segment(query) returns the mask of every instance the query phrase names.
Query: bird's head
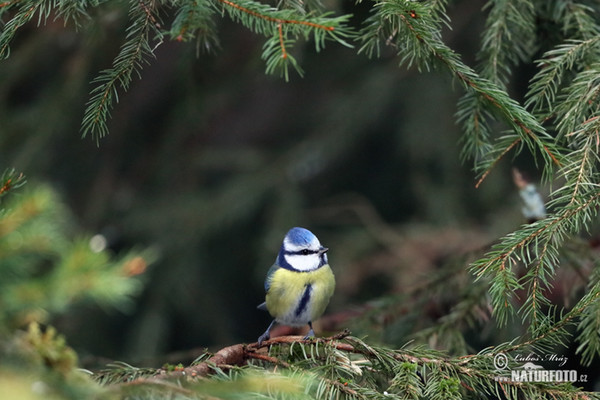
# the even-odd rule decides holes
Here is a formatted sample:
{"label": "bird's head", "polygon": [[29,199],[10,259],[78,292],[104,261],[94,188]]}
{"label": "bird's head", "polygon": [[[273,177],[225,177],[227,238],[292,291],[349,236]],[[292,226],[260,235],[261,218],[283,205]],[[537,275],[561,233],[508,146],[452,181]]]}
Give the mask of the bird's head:
{"label": "bird's head", "polygon": [[281,267],[302,272],[312,271],[328,263],[326,252],[328,251],[328,248],[322,246],[317,238],[313,233],[306,229],[298,227],[293,227],[285,236],[278,258],[279,264]]}

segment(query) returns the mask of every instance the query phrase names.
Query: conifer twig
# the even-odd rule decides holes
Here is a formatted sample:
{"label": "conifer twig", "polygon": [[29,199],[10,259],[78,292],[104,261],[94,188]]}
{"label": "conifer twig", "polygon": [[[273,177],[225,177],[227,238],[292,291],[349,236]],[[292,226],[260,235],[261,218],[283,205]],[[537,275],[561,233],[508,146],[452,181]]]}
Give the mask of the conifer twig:
{"label": "conifer twig", "polygon": [[278,24],[291,24],[304,25],[310,27],[329,31],[333,31],[335,28],[332,26],[328,26],[320,24],[315,23],[310,21],[290,19],[284,19],[263,14],[258,12],[242,6],[232,1],[228,0],[217,0],[220,2],[228,6],[239,10],[252,16],[271,22]]}
{"label": "conifer twig", "polygon": [[154,54],[149,42],[149,37],[152,27],[159,33],[157,20],[143,0],[132,6],[130,12],[133,21],[127,37],[127,41],[122,45],[120,52],[114,60],[112,68],[103,71],[93,82],[101,83],[92,91],[92,96],[87,105],[81,127],[84,136],[91,132],[95,137],[97,144],[100,138],[108,134],[107,120],[114,102],[118,102],[118,87],[127,90],[132,80],[132,74],[139,73],[144,57]]}
{"label": "conifer twig", "polygon": [[494,166],[515,146],[523,140],[521,138],[517,138],[516,140],[511,143],[508,147],[506,147],[498,157],[496,157],[489,167],[483,172],[480,178],[475,185],[475,188],[479,188],[481,184],[487,177],[491,172]]}
{"label": "conifer twig", "polygon": [[0,198],[7,194],[11,191],[20,187],[26,183],[25,177],[23,173],[18,173],[18,175],[14,169],[6,169],[0,177]]}

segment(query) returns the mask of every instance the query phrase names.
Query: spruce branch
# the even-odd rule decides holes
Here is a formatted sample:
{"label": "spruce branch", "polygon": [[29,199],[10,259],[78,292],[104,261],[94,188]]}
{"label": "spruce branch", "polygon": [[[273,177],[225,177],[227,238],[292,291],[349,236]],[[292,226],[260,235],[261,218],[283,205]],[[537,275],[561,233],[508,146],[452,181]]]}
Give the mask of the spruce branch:
{"label": "spruce branch", "polygon": [[56,0],[54,6],[57,14],[55,18],[56,19],[60,18],[64,20],[65,25],[71,21],[79,28],[81,27],[81,20],[90,18],[88,11],[89,8],[98,7],[98,6],[108,0],[82,0],[78,1],[64,0]]}
{"label": "spruce branch", "polygon": [[0,176],[0,199],[5,196],[10,192],[21,187],[26,183],[26,179],[23,173],[17,173],[15,169],[11,168],[12,169],[6,169]]}
{"label": "spruce branch", "polygon": [[562,25],[561,30],[565,36],[569,36],[575,39],[580,39],[585,40],[598,35],[600,32],[597,22],[594,18],[597,10],[586,4],[569,1],[567,2],[556,2],[551,6],[552,10],[552,19]]}
{"label": "spruce branch", "polygon": [[590,365],[594,359],[600,355],[600,292],[598,288],[600,284],[600,269],[597,265],[589,285],[589,292],[594,294],[590,296],[590,303],[583,307],[580,314],[580,322],[577,326],[578,335],[577,338],[579,345],[576,350],[576,354],[581,354],[583,365]]}
{"label": "spruce branch", "polygon": [[500,87],[504,88],[510,76],[511,68],[519,62],[527,59],[532,53],[534,49],[535,27],[535,15],[533,2],[521,1],[503,0],[499,1],[489,1],[483,8],[489,10],[483,35],[481,47],[478,57],[481,63],[481,75],[490,80]]}
{"label": "spruce branch", "polygon": [[[560,156],[559,149],[553,139],[536,119],[495,83],[478,75],[474,70],[464,64],[456,53],[441,41],[441,26],[443,21],[434,8],[435,3],[418,3],[406,0],[380,0],[375,3],[375,11],[368,19],[361,33],[362,46],[359,51],[371,56],[378,55],[382,41],[395,47],[401,57],[401,63],[410,66],[416,62],[419,69],[429,69],[437,65],[442,67],[461,83],[468,93],[472,93],[487,109],[500,118],[511,128],[513,133],[503,137],[501,141],[493,146],[494,151],[485,158],[476,159],[476,168],[485,178],[494,165],[517,144],[527,145],[532,154],[540,153],[543,158],[544,176],[551,177],[553,167],[560,164]],[[481,123],[482,113],[463,109],[459,111],[459,118],[466,120],[477,117],[478,121],[473,121],[466,132],[475,135],[464,139],[470,143],[467,147],[472,156],[486,154],[480,150],[480,143],[487,147],[485,130],[472,129]],[[464,108],[473,105],[473,100],[462,102]],[[523,148],[519,145],[518,152]]]}
{"label": "spruce branch", "polygon": [[197,0],[186,0],[182,3],[178,4],[175,20],[173,22],[170,31],[171,38],[180,41],[187,41],[196,38],[204,50],[210,51],[219,46],[219,41],[216,35],[216,25],[214,15],[215,14],[214,7],[208,2]]}
{"label": "spruce branch", "polygon": [[[600,63],[594,63],[587,66],[585,70],[578,72],[569,86],[564,91],[564,95],[560,102],[555,108],[556,116],[558,120],[557,127],[559,134],[563,135],[567,135],[575,131],[577,126],[588,119],[589,117],[596,116],[599,110],[600,78]],[[598,53],[600,57],[600,50]]]}
{"label": "spruce branch", "polygon": [[[334,26],[318,23],[308,20],[300,20],[285,18],[284,15],[291,15],[287,12],[277,12],[277,10],[261,4],[249,1],[247,7],[228,0],[216,0],[234,9],[266,21],[274,23],[278,26],[282,24],[294,24],[307,26],[312,28],[330,31],[335,30]],[[248,24],[248,27],[252,29],[255,25],[253,20],[252,24]],[[264,31],[267,29],[255,27],[257,31]],[[245,18],[239,17],[241,21],[245,21]],[[235,17],[238,14],[232,13],[230,14]]]}
{"label": "spruce branch", "polygon": [[93,376],[94,376],[95,381],[103,385],[110,385],[120,383],[136,381],[141,378],[151,376],[155,374],[156,370],[152,368],[144,368],[136,367],[124,362],[116,361],[108,364],[105,368],[95,372]]}
{"label": "spruce branch", "polygon": [[277,3],[278,8],[292,9],[300,14],[304,14],[309,13],[312,11],[318,12],[322,12],[325,7],[321,0],[279,0]]}
{"label": "spruce branch", "polygon": [[[156,387],[169,393],[171,385],[177,385],[177,392],[183,394],[225,392],[236,390],[238,394],[250,389],[243,384],[249,379],[268,380],[276,378],[275,373],[280,376],[308,378],[302,384],[302,391],[313,398],[345,398],[362,399],[383,398],[416,399],[422,396],[434,399],[469,398],[474,395],[503,393],[509,399],[546,397],[560,399],[583,398],[596,398],[593,393],[585,392],[569,383],[558,385],[530,382],[499,382],[492,358],[499,352],[515,351],[521,347],[509,344],[487,349],[479,353],[458,357],[449,357],[445,353],[420,347],[396,349],[369,345],[345,331],[330,337],[305,340],[298,336],[288,336],[272,338],[260,347],[255,343],[248,345],[239,344],[226,347],[188,367],[179,366],[159,370],[154,373],[126,365],[120,373],[118,369],[99,374],[97,378],[116,389]],[[228,383],[227,387],[219,386],[220,382]],[[117,383],[120,375],[125,383]]]}
{"label": "spruce branch", "polygon": [[[589,221],[589,213],[596,213],[599,204],[600,190],[592,193],[581,203],[565,206],[556,213],[542,220],[523,226],[518,230],[507,235],[487,253],[485,257],[472,264],[471,269],[478,278],[487,277],[491,282],[490,292],[494,311],[501,326],[505,324],[508,316],[515,313],[512,303],[513,296],[518,289],[522,289],[527,285],[527,298],[521,310],[521,314],[524,320],[530,322],[536,332],[542,315],[540,311],[543,305],[548,305],[549,301],[543,293],[542,285],[547,286],[551,284],[551,280],[554,276],[554,266],[558,264],[555,248],[561,245],[571,233],[576,232],[579,228],[579,224],[574,224],[573,220]],[[528,272],[523,279],[517,280],[514,269],[519,262],[528,267]]]}
{"label": "spruce branch", "polygon": [[[600,160],[598,151],[600,122],[597,117],[592,117],[581,124],[580,128],[567,135],[572,141],[573,150],[570,155],[568,162],[560,171],[560,175],[564,178],[566,182],[564,186],[555,191],[551,205],[558,207],[565,205],[569,207],[575,206],[585,200],[586,196],[593,195],[597,188],[600,181],[597,170]],[[582,219],[577,219],[573,221],[578,225],[577,221]]]}
{"label": "spruce branch", "polygon": [[[497,154],[488,165],[480,177],[475,185],[475,188],[478,188],[485,180],[495,166],[516,146],[522,143],[521,138],[516,138],[511,142],[502,146],[498,142],[496,148],[489,148],[488,144],[484,147],[489,149],[489,154]],[[481,144],[474,147],[479,155],[483,150]],[[507,142],[513,139],[513,137],[506,137],[505,139]],[[479,136],[481,134],[477,133],[475,134]],[[477,117],[475,114],[473,117]],[[468,144],[466,147],[470,147]]]}
{"label": "spruce branch", "polygon": [[[98,144],[99,139],[108,134],[107,120],[114,103],[118,101],[118,89],[127,90],[132,80],[132,75],[137,74],[140,78],[140,71],[146,57],[152,56],[155,48],[162,42],[162,36],[155,12],[144,0],[130,0],[130,12],[131,24],[128,28],[127,39],[121,48],[120,52],[114,60],[112,68],[104,70],[93,82],[98,85],[92,90],[90,99],[86,108],[81,128],[83,137],[90,133]],[[157,34],[158,41],[153,48],[150,43],[150,35],[153,31]]]}
{"label": "spruce branch", "polygon": [[5,24],[0,34],[0,59],[8,58],[10,54],[10,43],[13,39],[17,31],[33,19],[37,12],[38,15],[38,24],[47,18],[50,10],[46,1],[41,0],[35,2],[20,4],[16,1],[2,3],[1,12],[5,12],[16,6],[17,11],[13,17]]}
{"label": "spruce branch", "polygon": [[[489,122],[494,117],[485,105],[485,99],[473,91],[469,91],[462,96],[458,103],[456,115],[457,122],[463,126],[464,134],[460,137],[461,147],[460,157],[463,162],[471,158],[477,163],[486,158],[493,152],[493,145],[491,141],[492,131]],[[505,157],[503,153],[498,159]],[[512,145],[508,150],[512,149]],[[491,171],[491,167],[488,171]]]}
{"label": "spruce branch", "polygon": [[[488,303],[489,301],[486,295],[488,286],[480,282],[470,282],[462,288],[459,288],[458,300],[445,315],[435,320],[430,327],[418,331],[412,336],[421,343],[426,343],[435,348],[444,348],[449,354],[458,355],[468,354],[468,347],[463,333],[469,329],[476,329],[480,326],[484,326],[486,322],[490,320],[491,310]],[[448,277],[442,284],[445,289],[449,286]],[[427,291],[430,292],[436,290],[436,288],[432,288]],[[462,271],[455,271],[455,274],[460,274]]]}
{"label": "spruce branch", "polygon": [[289,67],[291,66],[302,76],[302,70],[294,57],[290,54],[289,49],[302,37],[307,40],[312,36],[317,52],[325,47],[326,40],[333,40],[345,46],[352,47],[347,41],[353,37],[353,32],[347,25],[350,15],[344,15],[336,17],[330,17],[328,13],[315,14],[311,13],[301,14],[292,9],[279,9],[251,0],[240,0],[236,1],[224,0],[213,0],[224,5],[222,13],[226,10],[230,17],[245,26],[252,31],[263,35],[268,38],[263,47],[263,58],[267,65],[266,72],[270,74],[279,71],[285,79],[289,80]]}
{"label": "spruce branch", "polygon": [[26,191],[21,195],[8,198],[0,219],[0,252],[2,261],[0,265],[0,301],[3,311],[0,317],[0,325],[4,328],[18,326],[30,321],[46,322],[51,316],[64,312],[76,303],[90,300],[102,306],[124,309],[131,305],[132,297],[139,291],[141,283],[138,276],[144,272],[153,256],[150,252],[130,252],[115,257],[105,249],[92,247],[90,238],[70,239],[68,233],[67,224],[73,219],[54,191],[44,186],[37,186]]}
{"label": "spruce branch", "polygon": [[533,267],[529,266],[526,274],[521,280],[521,286],[525,287],[528,294],[519,311],[523,320],[529,322],[529,329],[533,332],[537,331],[545,317],[542,312],[542,309],[551,305],[551,302],[545,294],[547,291],[551,291],[552,286],[551,279],[554,275],[555,266],[558,265],[557,252],[555,248],[551,246],[549,242],[552,237],[551,233],[543,242],[544,242],[537,254]]}
{"label": "spruce branch", "polygon": [[[589,320],[588,316],[590,312],[598,307],[598,302],[600,298],[600,284],[596,281],[590,291],[583,296],[571,310],[563,315],[557,316],[550,310],[545,321],[529,339],[517,341],[503,346],[497,346],[493,353],[503,352],[508,353],[524,349],[535,348],[545,351],[555,348],[557,344],[563,346],[567,345],[566,340],[571,334],[567,328],[575,325],[580,332],[579,342],[589,344],[593,347],[586,350],[581,343],[576,352],[585,352],[584,362],[589,362],[594,353],[599,351],[594,343],[597,339],[597,331],[591,333],[587,324],[594,324],[595,320]],[[582,325],[576,325],[580,320],[584,321]]]}
{"label": "spruce branch", "polygon": [[547,119],[555,113],[557,96],[564,83],[569,83],[572,77],[570,74],[584,68],[589,64],[584,60],[596,59],[600,49],[600,36],[595,36],[584,40],[568,39],[562,44],[558,45],[554,49],[547,51],[537,63],[539,70],[531,81],[525,104],[525,106],[533,111],[540,119]]}

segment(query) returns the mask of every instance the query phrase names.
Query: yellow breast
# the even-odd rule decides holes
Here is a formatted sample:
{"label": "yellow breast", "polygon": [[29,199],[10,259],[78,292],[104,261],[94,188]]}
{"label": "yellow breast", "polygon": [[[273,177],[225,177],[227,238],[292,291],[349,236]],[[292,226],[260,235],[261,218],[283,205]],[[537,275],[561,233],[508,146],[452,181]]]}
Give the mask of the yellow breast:
{"label": "yellow breast", "polygon": [[328,264],[316,270],[307,272],[296,272],[281,268],[275,271],[271,277],[269,290],[266,295],[266,303],[269,313],[279,322],[287,325],[296,326],[303,325],[318,318],[323,314],[335,287],[335,278]]}

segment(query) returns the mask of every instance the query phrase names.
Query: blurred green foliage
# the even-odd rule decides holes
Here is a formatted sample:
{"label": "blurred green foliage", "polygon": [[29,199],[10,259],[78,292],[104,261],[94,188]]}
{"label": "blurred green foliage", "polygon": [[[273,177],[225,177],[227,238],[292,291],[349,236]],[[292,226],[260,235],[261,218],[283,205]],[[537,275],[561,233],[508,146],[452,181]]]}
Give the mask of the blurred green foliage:
{"label": "blurred green foliage", "polygon": [[87,373],[77,369],[77,356],[74,350],[67,345],[63,336],[58,334],[55,329],[51,327],[43,329],[35,322],[31,322],[26,330],[18,331],[13,335],[8,337],[3,334],[0,338],[0,352],[2,359],[0,363],[0,392],[4,399],[72,399],[93,398],[102,391],[99,385],[93,381]]}
{"label": "blurred green foliage", "polygon": [[116,256],[92,238],[81,235],[72,215],[59,198],[58,194],[47,185],[29,184],[26,189],[15,191],[26,182],[24,177],[13,170],[6,170],[0,178],[0,273],[0,391],[3,399],[38,399],[87,398],[100,392],[100,387],[85,373],[78,369],[78,354],[66,344],[65,338],[52,327],[45,324],[66,313],[79,303],[92,302],[107,308],[125,308],[131,305],[132,296],[140,292],[141,282],[138,275],[144,272],[151,259],[150,254],[138,251]]}
{"label": "blurred green foliage", "polygon": [[6,331],[26,325],[30,322],[48,322],[53,315],[65,312],[77,302],[91,301],[102,306],[121,307],[131,306],[132,296],[139,292],[142,284],[136,276],[144,271],[149,260],[144,259],[141,252],[133,252],[116,257],[104,248],[102,243],[94,244],[94,238],[79,235],[72,216],[59,199],[55,191],[44,185],[33,185],[2,203],[3,211],[0,217],[0,314],[0,327]]}

